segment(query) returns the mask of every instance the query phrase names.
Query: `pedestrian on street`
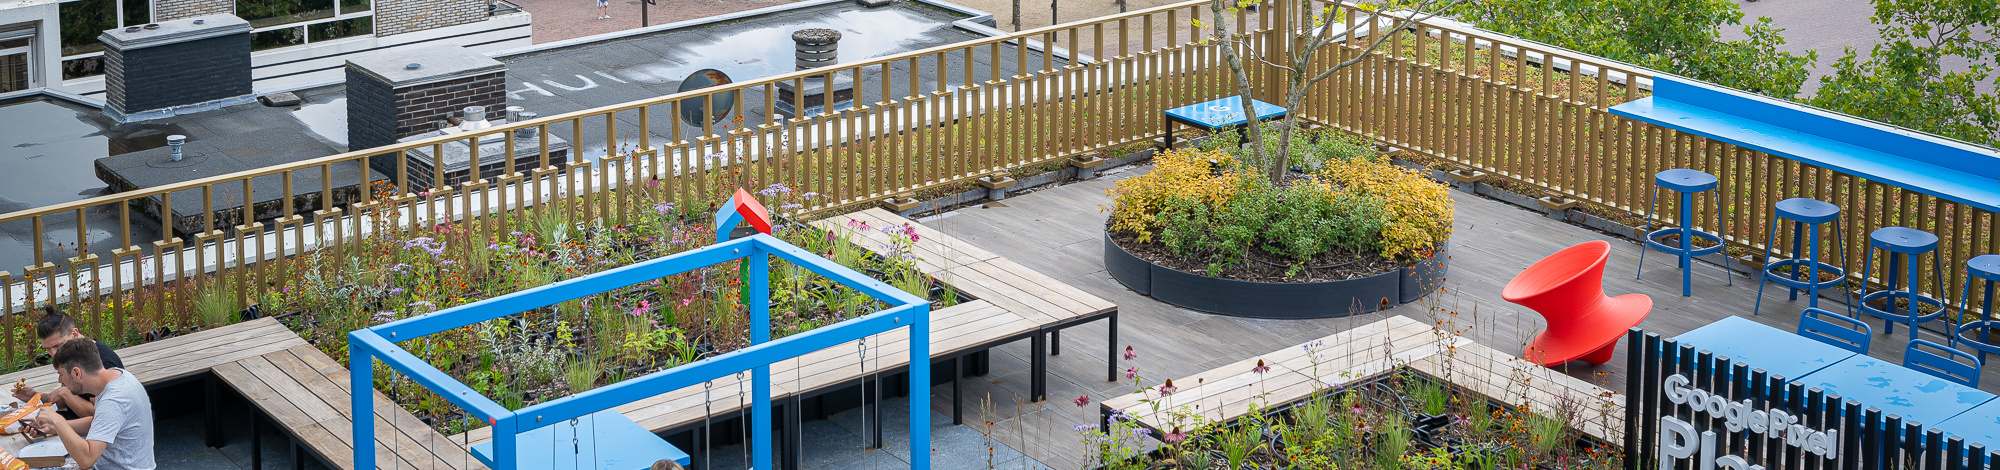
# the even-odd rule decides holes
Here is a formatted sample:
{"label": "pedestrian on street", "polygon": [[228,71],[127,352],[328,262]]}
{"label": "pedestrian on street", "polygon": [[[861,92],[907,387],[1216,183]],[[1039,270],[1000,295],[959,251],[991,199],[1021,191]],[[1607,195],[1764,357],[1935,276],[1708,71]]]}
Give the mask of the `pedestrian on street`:
{"label": "pedestrian on street", "polygon": [[607,19],[611,18],[608,11],[609,0],[596,0],[598,17],[597,19]]}

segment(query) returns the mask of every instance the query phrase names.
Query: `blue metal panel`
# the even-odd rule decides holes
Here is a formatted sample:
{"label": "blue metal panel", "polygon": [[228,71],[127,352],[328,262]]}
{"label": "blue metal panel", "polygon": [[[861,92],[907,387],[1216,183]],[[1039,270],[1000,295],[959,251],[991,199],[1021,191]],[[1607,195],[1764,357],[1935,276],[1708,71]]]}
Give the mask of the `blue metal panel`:
{"label": "blue metal panel", "polygon": [[1676,77],[1660,76],[1654,80],[1655,95],[1609,108],[1613,114],[1722,141],[1991,211],[2000,211],[2000,151],[1899,128],[1893,126]]}
{"label": "blue metal panel", "polygon": [[[577,419],[575,424],[561,421],[521,433],[515,461],[520,462],[549,462],[554,470],[593,469],[624,470],[646,470],[657,460],[668,459],[685,466],[690,464],[690,456],[615,410],[605,410]],[[475,444],[470,451],[481,462],[492,468],[499,465],[494,456],[494,442]]]}

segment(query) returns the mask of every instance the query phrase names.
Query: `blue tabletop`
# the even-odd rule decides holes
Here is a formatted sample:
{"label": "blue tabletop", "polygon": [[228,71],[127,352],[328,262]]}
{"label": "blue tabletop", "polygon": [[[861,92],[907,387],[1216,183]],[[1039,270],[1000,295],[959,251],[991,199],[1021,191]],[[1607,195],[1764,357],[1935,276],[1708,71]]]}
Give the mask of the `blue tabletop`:
{"label": "blue tabletop", "polygon": [[[517,452],[520,468],[634,470],[646,470],[659,459],[671,459],[685,466],[690,464],[690,456],[614,410],[606,410],[579,419],[573,427],[568,420],[521,434]],[[497,467],[492,457],[493,442],[475,444],[471,450],[478,460],[490,467]]]}
{"label": "blue tabletop", "polygon": [[1932,427],[1948,434],[1962,437],[1968,445],[1973,443],[1984,444],[1990,449],[2000,444],[2000,400],[1993,400],[1960,414]]}
{"label": "blue tabletop", "polygon": [[[1246,124],[1245,114],[1241,109],[1241,97],[1232,96],[1215,100],[1169,109],[1164,112],[1169,116],[1193,123],[1198,123],[1211,129]],[[1284,108],[1257,100],[1252,100],[1258,119],[1262,120],[1282,115],[1286,112]]]}
{"label": "blue tabletop", "polygon": [[1740,317],[1731,316],[1674,337],[1681,343],[1694,345],[1697,350],[1706,350],[1745,364],[1754,369],[1763,369],[1772,374],[1782,376],[1790,380],[1800,378],[1856,355],[1852,352],[1805,337]]}
{"label": "blue tabletop", "polygon": [[1886,414],[1900,415],[1906,420],[1929,425],[1942,422],[1992,400],[1994,395],[1871,357],[1857,355],[1796,380],[1809,388],[1818,387],[1847,399],[1857,400],[1867,407],[1879,408]]}

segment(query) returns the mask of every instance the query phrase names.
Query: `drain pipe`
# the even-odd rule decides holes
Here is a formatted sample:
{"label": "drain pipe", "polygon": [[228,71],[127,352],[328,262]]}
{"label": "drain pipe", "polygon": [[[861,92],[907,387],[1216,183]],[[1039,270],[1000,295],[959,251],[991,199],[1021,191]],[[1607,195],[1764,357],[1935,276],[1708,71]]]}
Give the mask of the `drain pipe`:
{"label": "drain pipe", "polygon": [[182,161],[184,157],[182,148],[186,140],[186,136],[182,135],[171,135],[166,138],[168,143],[171,148],[170,161],[174,162],[178,162]]}

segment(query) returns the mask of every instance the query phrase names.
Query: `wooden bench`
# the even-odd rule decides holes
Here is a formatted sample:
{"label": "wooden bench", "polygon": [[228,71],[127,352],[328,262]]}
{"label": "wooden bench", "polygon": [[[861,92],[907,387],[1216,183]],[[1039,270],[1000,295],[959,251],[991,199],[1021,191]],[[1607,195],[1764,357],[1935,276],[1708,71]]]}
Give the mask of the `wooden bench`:
{"label": "wooden bench", "polygon": [[[219,412],[220,404],[219,383],[206,374],[213,366],[306,344],[304,340],[274,320],[258,319],[136,345],[116,350],[126,368],[151,389],[197,380],[205,380],[207,413],[206,440],[210,447],[220,447],[223,443]],[[59,386],[52,367],[36,367],[0,376],[0,381],[12,383],[25,379],[26,385],[45,392]]]}
{"label": "wooden bench", "polygon": [[[337,468],[351,469],[352,440],[347,371],[276,320],[265,318],[210,329],[116,350],[130,371],[151,389],[197,379],[207,381],[207,443],[212,447],[223,446],[220,410],[220,387],[228,385],[295,438],[295,454],[308,449]],[[397,431],[378,438],[378,467],[386,468],[467,470],[479,468],[461,448],[451,443],[377,392],[378,429]],[[45,391],[57,385],[52,368],[37,368],[0,376],[0,381],[13,382],[25,378],[28,385]],[[252,467],[261,467],[261,432],[252,430]],[[261,427],[263,421],[253,418],[252,425]]]}
{"label": "wooden bench", "polygon": [[[883,377],[907,371],[910,361],[908,335],[898,330],[869,337],[867,359],[862,358],[858,342],[844,343],[772,365],[772,398],[784,415],[780,423],[799,423],[804,401],[855,383],[876,384]],[[982,300],[972,300],[947,308],[934,310],[931,315],[931,363],[946,363],[952,366],[954,424],[963,423],[962,368],[965,356],[998,344],[1034,337],[1040,330],[1041,324]],[[725,378],[669,392],[613,408],[647,429],[661,434],[708,427],[716,417],[728,417],[746,410],[751,400],[748,373],[739,378]],[[444,439],[464,448],[491,440],[490,429],[482,428]],[[869,407],[874,442],[878,447],[882,441],[880,407]],[[781,449],[791,449],[781,444],[800,438],[798,425],[785,424],[779,432]],[[871,386],[875,403],[880,403],[883,386]],[[797,456],[788,452],[780,457],[795,464]]]}
{"label": "wooden bench", "polygon": [[1434,356],[1410,363],[1409,367],[1470,390],[1512,407],[1524,406],[1537,413],[1548,414],[1571,412],[1577,413],[1571,420],[1573,427],[1599,441],[1609,443],[1622,442],[1625,400],[1623,396],[1598,386],[1477,343],[1463,344],[1450,356]]}
{"label": "wooden bench", "polygon": [[[1110,302],[1006,259],[882,209],[876,208],[815,221],[815,225],[823,229],[854,232],[862,246],[887,255],[897,236],[881,232],[882,227],[912,226],[920,238],[912,246],[919,270],[961,291],[1037,321],[1042,324],[1035,338],[1037,353],[1031,360],[1031,399],[1039,401],[1046,396],[1046,359],[1039,352],[1045,342],[1048,355],[1060,355],[1060,330],[1100,319],[1108,320],[1107,381],[1117,381],[1117,307]],[[864,222],[876,230],[853,230],[847,225],[850,220]]]}
{"label": "wooden bench", "polygon": [[[1221,423],[1245,416],[1255,408],[1293,402],[1342,385],[1406,367],[1478,393],[1507,406],[1525,406],[1537,413],[1578,412],[1572,421],[1575,428],[1603,442],[1622,442],[1623,398],[1615,393],[1463,338],[1443,334],[1423,323],[1401,316],[1392,317],[1293,347],[1250,358],[1191,376],[1173,379],[1179,391],[1163,397],[1156,391],[1136,393],[1100,401],[1100,408],[1106,417],[1119,410],[1140,425],[1162,433],[1193,422],[1178,422],[1179,416],[1199,416],[1204,423]],[[1271,369],[1259,375],[1253,369],[1260,359]],[[1316,345],[1311,352],[1304,345]]]}
{"label": "wooden bench", "polygon": [[[1318,340],[1229,364],[1190,376],[1172,379],[1178,391],[1162,397],[1156,392],[1140,392],[1100,401],[1100,408],[1107,417],[1118,409],[1139,424],[1155,431],[1166,432],[1186,423],[1178,422],[1175,415],[1199,416],[1208,423],[1226,422],[1248,414],[1254,407],[1292,402],[1352,381],[1364,379],[1444,352],[1455,346],[1470,344],[1468,339],[1442,337],[1425,324],[1399,315],[1324,337]],[[1260,359],[1271,369],[1261,374],[1253,370]],[[1315,344],[1316,354],[1304,348],[1304,344]]]}
{"label": "wooden bench", "polygon": [[[294,439],[294,462],[303,463],[302,452],[310,452],[334,468],[354,469],[350,376],[348,370],[313,346],[302,344],[286,349],[215,366],[214,374],[247,399]],[[375,427],[376,468],[388,469],[472,470],[485,468],[469,455],[465,447],[448,439],[379,391],[370,390],[373,395]],[[253,468],[261,466],[260,445],[253,430]]]}

